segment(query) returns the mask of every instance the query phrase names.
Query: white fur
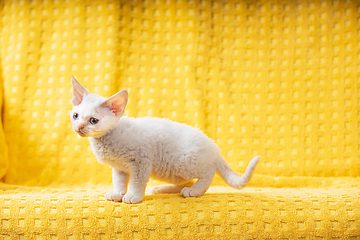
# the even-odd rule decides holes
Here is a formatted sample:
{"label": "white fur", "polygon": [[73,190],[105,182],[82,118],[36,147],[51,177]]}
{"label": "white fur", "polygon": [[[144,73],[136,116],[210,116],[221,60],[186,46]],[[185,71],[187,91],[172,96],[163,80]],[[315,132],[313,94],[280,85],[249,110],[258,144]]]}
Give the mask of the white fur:
{"label": "white fur", "polygon": [[[217,145],[201,131],[187,125],[165,119],[146,117],[140,118],[122,117],[127,101],[127,91],[123,90],[112,97],[108,99],[90,93],[73,78],[73,103],[74,107],[71,116],[74,131],[83,137],[88,137],[91,146],[99,162],[110,165],[112,169],[114,190],[105,195],[107,200],[135,203],[142,201],[147,183],[150,177],[173,184],[154,187],[150,192],[155,193],[180,193],[184,197],[197,197],[203,195],[209,187],[216,172],[232,187],[239,189],[245,186],[249,182],[259,160],[259,156],[255,157],[249,164],[242,178],[231,170],[221,154]],[[88,120],[94,117],[100,120],[97,124],[93,125]],[[78,119],[73,118],[74,113],[79,114]],[[195,178],[199,179],[194,183]],[[129,182],[129,192],[127,190]]]}

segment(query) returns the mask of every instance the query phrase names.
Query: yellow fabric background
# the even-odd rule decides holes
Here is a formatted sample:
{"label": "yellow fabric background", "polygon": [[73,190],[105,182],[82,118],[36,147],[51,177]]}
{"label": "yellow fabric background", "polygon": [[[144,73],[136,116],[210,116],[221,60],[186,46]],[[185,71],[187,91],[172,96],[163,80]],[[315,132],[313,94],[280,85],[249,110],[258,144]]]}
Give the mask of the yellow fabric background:
{"label": "yellow fabric background", "polygon": [[4,121],[11,165],[5,181],[9,183],[46,186],[50,183],[81,184],[88,182],[110,181],[107,168],[97,166],[87,140],[79,138],[72,132],[68,114],[71,108],[70,100],[71,96],[69,76],[73,75],[91,91],[107,97],[125,87],[129,89],[130,99],[126,114],[130,116],[159,116],[186,123],[201,129],[217,142],[226,158],[237,171],[242,172],[251,158],[257,154],[262,155],[262,162],[256,173],[275,176],[359,177],[358,93],[359,15],[357,1],[332,3],[328,1],[295,3],[249,2],[236,2],[222,3],[205,1],[183,2],[116,2],[109,1],[89,2],[47,2],[43,4],[24,1],[4,3],[2,22],[2,58],[5,98]]}
{"label": "yellow fabric background", "polygon": [[7,172],[9,163],[8,162],[7,149],[7,145],[5,140],[5,136],[3,130],[3,126],[2,122],[3,117],[2,114],[2,110],[3,102],[2,104],[3,98],[3,89],[1,84],[0,86],[0,178],[2,178],[5,174]]}
{"label": "yellow fabric background", "polygon": [[[235,0],[227,1],[165,0],[143,1],[29,1],[1,1],[1,21],[0,44],[2,120],[6,145],[2,143],[3,132],[0,130],[0,177],[6,173],[1,186],[0,239],[116,239],[120,238],[157,239],[236,239],[240,237],[250,239],[315,239],[360,239],[359,91],[360,87],[360,4],[357,0],[339,1],[247,1]],[[79,137],[72,131],[69,114],[71,109],[71,75],[75,76],[90,91],[108,97],[126,86],[131,97],[125,115],[137,117],[146,116],[164,117],[189,124],[202,130],[216,141],[233,169],[242,173],[253,155],[261,155],[261,161],[249,187],[239,192],[225,187],[224,182],[217,176],[207,196],[194,199],[184,199],[176,195],[147,196],[142,204],[132,206],[104,201],[103,194],[111,188],[111,169],[97,163],[87,140]]]}

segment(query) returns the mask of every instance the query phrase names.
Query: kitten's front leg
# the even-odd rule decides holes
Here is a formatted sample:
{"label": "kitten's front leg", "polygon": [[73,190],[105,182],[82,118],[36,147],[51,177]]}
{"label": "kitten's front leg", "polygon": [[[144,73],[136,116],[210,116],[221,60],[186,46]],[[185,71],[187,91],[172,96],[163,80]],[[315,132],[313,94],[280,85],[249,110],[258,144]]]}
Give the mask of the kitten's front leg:
{"label": "kitten's front leg", "polygon": [[138,203],[142,201],[144,197],[145,193],[145,189],[150,177],[151,171],[151,166],[149,166],[143,162],[140,163],[133,167],[133,169],[130,174],[129,188],[129,192],[125,194],[122,200],[123,202],[128,203]]}
{"label": "kitten's front leg", "polygon": [[106,200],[114,201],[117,202],[121,202],[123,198],[124,195],[126,194],[128,182],[129,180],[129,174],[121,171],[117,171],[114,167],[112,170],[112,177],[113,187],[113,191],[111,192],[106,193],[105,196]]}

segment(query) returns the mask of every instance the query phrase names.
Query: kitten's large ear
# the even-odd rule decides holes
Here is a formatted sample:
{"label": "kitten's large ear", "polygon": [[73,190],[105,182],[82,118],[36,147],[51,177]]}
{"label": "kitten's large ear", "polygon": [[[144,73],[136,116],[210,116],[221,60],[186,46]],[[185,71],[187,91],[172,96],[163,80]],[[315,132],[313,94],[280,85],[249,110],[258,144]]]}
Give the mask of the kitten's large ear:
{"label": "kitten's large ear", "polygon": [[77,106],[78,105],[82,102],[85,95],[89,94],[89,91],[84,87],[72,76],[71,79],[73,89],[73,93],[72,102],[73,106]]}
{"label": "kitten's large ear", "polygon": [[126,89],[124,89],[122,90],[106,100],[105,102],[101,104],[102,107],[106,107],[107,108],[117,116],[122,115],[124,111],[128,101],[128,93]]}

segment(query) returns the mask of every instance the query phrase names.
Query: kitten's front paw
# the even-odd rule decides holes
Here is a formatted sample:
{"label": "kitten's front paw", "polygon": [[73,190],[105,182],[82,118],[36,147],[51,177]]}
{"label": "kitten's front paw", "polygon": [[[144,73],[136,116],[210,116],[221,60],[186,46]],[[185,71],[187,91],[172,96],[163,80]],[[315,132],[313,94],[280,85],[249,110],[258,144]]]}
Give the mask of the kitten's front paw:
{"label": "kitten's front paw", "polygon": [[181,194],[183,197],[187,198],[185,197],[198,197],[203,195],[204,193],[205,192],[196,191],[196,190],[192,188],[184,187],[181,191],[180,195]]}
{"label": "kitten's front paw", "polygon": [[107,192],[105,195],[105,199],[110,201],[121,202],[123,198],[124,194],[118,193],[117,193],[110,191],[112,192]]}
{"label": "kitten's front paw", "polygon": [[143,194],[127,193],[126,193],[123,198],[122,200],[123,202],[132,204],[141,202],[143,200],[144,196]]}

